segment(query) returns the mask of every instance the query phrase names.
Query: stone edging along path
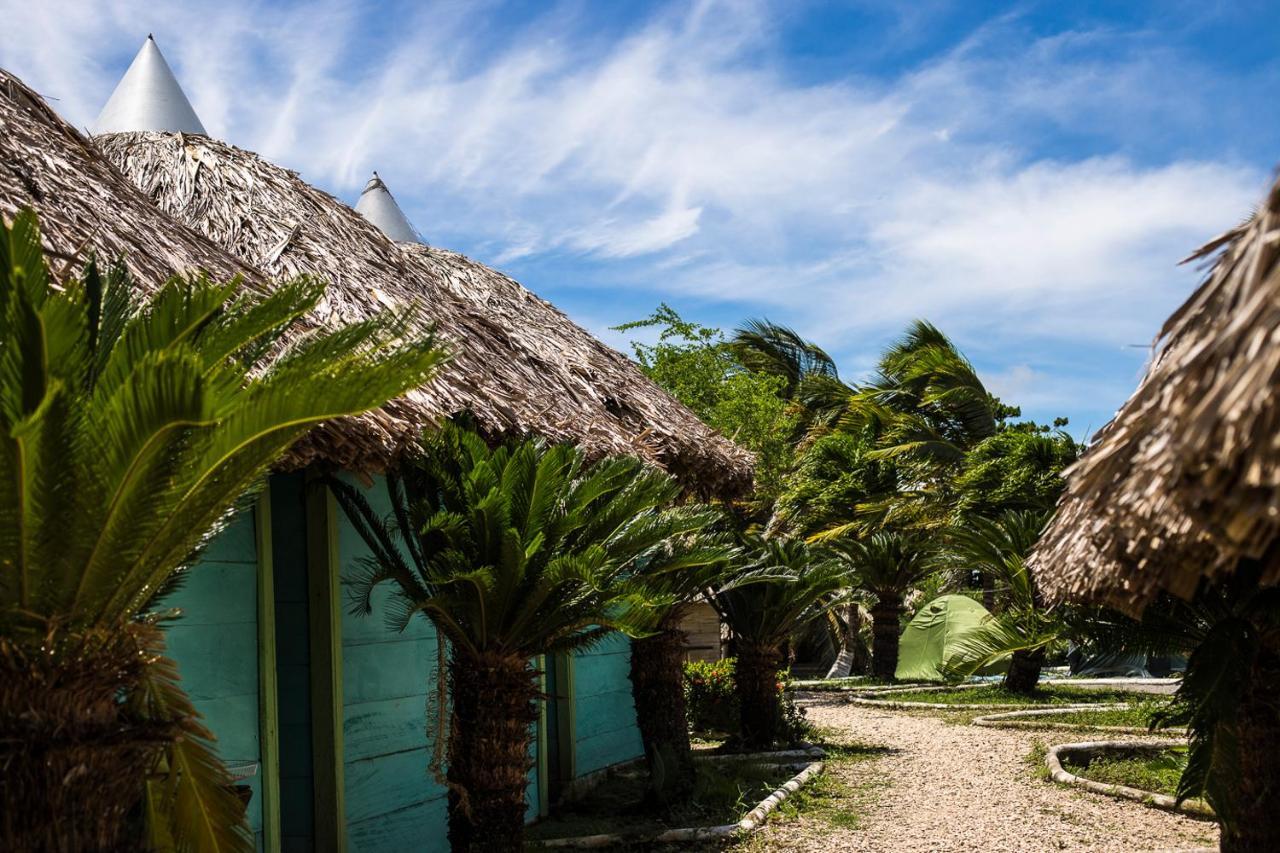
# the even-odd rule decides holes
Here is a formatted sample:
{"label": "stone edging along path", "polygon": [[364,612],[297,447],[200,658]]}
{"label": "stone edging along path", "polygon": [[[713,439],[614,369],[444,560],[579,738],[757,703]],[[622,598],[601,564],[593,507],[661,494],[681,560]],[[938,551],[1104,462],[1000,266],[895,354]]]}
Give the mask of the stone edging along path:
{"label": "stone edging along path", "polygon": [[1097,782],[1072,773],[1063,768],[1061,757],[1070,754],[1091,755],[1113,751],[1118,752],[1157,751],[1185,745],[1185,741],[1098,741],[1062,744],[1048,748],[1044,762],[1053,780],[1058,783],[1082,788],[1093,792],[1137,801],[1165,810],[1178,812],[1199,818],[1214,819],[1213,811],[1199,801],[1185,801],[1179,804],[1175,797],[1116,784]]}
{"label": "stone edging along path", "polygon": [[527,842],[528,847],[586,849],[606,847],[622,844],[711,841],[745,837],[761,829],[769,815],[784,801],[823,771],[823,751],[817,747],[807,750],[794,750],[772,753],[709,756],[699,759],[716,762],[734,760],[756,761],[760,763],[775,763],[780,767],[795,767],[795,758],[802,756],[810,759],[799,772],[766,797],[737,823],[714,826],[673,828],[656,833],[614,834],[568,837]]}

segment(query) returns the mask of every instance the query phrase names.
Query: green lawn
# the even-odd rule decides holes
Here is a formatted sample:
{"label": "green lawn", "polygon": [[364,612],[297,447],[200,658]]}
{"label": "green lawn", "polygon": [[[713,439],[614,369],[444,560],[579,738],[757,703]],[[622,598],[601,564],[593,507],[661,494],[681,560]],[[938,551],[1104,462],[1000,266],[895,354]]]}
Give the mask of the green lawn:
{"label": "green lawn", "polygon": [[1099,689],[1057,685],[1042,687],[1029,695],[1021,695],[1006,691],[999,683],[980,687],[939,691],[913,690],[878,694],[871,698],[890,701],[966,705],[994,704],[1027,706],[1031,707],[1076,704],[1103,704],[1133,701],[1143,695],[1130,691],[1109,688]]}
{"label": "green lawn", "polygon": [[1171,796],[1176,795],[1178,782],[1188,759],[1184,749],[1172,749],[1154,754],[1141,754],[1125,757],[1096,757],[1086,765],[1077,765],[1064,762],[1064,767],[1070,772],[1094,781],[1121,785]]}
{"label": "green lawn", "polygon": [[1068,711],[1018,719],[1020,722],[1069,724],[1087,727],[1097,726],[1122,727],[1144,729],[1148,728],[1153,714],[1169,706],[1168,699],[1159,699],[1145,699],[1137,702],[1128,708]]}

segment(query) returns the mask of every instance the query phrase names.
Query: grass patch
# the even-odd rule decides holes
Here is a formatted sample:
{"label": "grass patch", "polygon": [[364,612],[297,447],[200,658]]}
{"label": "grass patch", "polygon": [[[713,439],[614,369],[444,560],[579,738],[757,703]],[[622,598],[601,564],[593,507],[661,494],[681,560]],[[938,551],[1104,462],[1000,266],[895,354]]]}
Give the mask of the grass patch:
{"label": "grass patch", "polygon": [[1034,777],[1041,781],[1051,781],[1051,775],[1046,763],[1048,748],[1044,741],[1035,740],[1028,754],[1024,758],[1024,762]]}
{"label": "grass patch", "polygon": [[1067,724],[1084,727],[1105,726],[1147,729],[1154,714],[1169,707],[1169,700],[1165,698],[1158,699],[1145,699],[1136,702],[1128,708],[1067,711],[1051,714],[1045,714],[1030,718],[1024,718],[1026,722]]}
{"label": "grass patch", "polygon": [[1085,764],[1074,764],[1082,757],[1074,756],[1070,762],[1064,757],[1064,768],[1075,774],[1097,782],[1122,785],[1146,791],[1172,796],[1176,795],[1178,783],[1187,762],[1186,750],[1174,748],[1156,753],[1106,756],[1096,756]]}
{"label": "grass patch", "polygon": [[966,705],[996,704],[1035,707],[1076,704],[1104,704],[1133,701],[1142,695],[1135,692],[1109,688],[1097,689],[1059,685],[1042,686],[1029,695],[1013,693],[997,683],[980,687],[936,691],[924,690],[909,690],[878,695],[873,698],[897,702],[909,702]]}

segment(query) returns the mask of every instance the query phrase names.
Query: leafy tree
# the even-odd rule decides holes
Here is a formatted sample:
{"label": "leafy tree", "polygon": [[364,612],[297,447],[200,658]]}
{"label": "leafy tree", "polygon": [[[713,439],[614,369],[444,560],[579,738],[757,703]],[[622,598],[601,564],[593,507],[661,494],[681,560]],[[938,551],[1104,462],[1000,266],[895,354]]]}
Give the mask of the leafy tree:
{"label": "leafy tree", "polygon": [[695,562],[705,557],[670,558],[669,543],[700,532],[710,521],[704,506],[670,506],[682,491],[675,479],[632,458],[610,458],[589,466],[581,450],[533,439],[491,448],[474,432],[449,423],[440,432],[424,436],[418,453],[385,480],[393,513],[379,519],[357,488],[335,480],[329,483],[344,511],[373,553],[354,588],[361,594],[355,611],[370,613],[372,589],[390,582],[396,593],[389,618],[400,627],[419,614],[429,619],[450,648],[447,666],[451,711],[448,748],[449,836],[454,851],[521,850],[531,733],[540,688],[531,659],[588,647],[614,630],[638,637],[656,628],[655,610],[633,578],[638,565],[665,560]]}
{"label": "leafy tree", "polygon": [[872,670],[877,678],[888,681],[894,680],[897,667],[902,615],[904,611],[904,598],[910,589],[939,571],[941,566],[939,549],[920,534],[893,532],[879,532],[860,540],[835,543],[833,547],[846,567],[849,585],[872,596],[874,602],[871,611],[873,637]]}
{"label": "leafy tree", "polygon": [[736,649],[736,688],[739,697],[742,745],[748,750],[773,748],[782,725],[777,674],[784,662],[784,646],[811,621],[818,618],[840,602],[839,592],[846,584],[845,570],[839,563],[800,540],[746,538],[748,568],[769,575],[767,579],[716,592],[714,604],[732,632]]}
{"label": "leafy tree", "polygon": [[265,354],[280,332],[318,304],[324,285],[306,278],[285,283],[266,296],[251,295],[236,281],[217,285],[200,276],[172,279],[143,304],[122,265],[104,271],[91,261],[80,276],[57,282],[45,263],[35,216],[25,211],[0,232],[0,620],[0,751],[5,769],[0,785],[0,847],[10,850],[138,849],[148,845],[126,836],[125,818],[142,801],[146,776],[164,774],[145,803],[153,841],[165,836],[181,849],[252,850],[253,843],[238,799],[165,650],[157,615],[147,612],[287,448],[320,421],[364,412],[427,380],[442,352],[400,320],[378,319],[303,338],[270,358]]}
{"label": "leafy tree", "polygon": [[648,318],[616,327],[620,332],[655,327],[661,329],[656,344],[633,342],[634,356],[648,376],[688,407],[708,424],[756,455],[755,482],[756,499],[766,506],[779,491],[794,452],[793,436],[797,433],[801,415],[787,399],[788,380],[785,376],[750,370],[743,362],[720,330],[687,321],[664,303]]}
{"label": "leafy tree", "polygon": [[776,504],[770,530],[807,535],[845,525],[869,504],[897,493],[899,473],[897,462],[876,456],[873,437],[865,433],[835,431],[816,437],[799,451]]}
{"label": "leafy tree", "polygon": [[995,580],[997,612],[957,645],[953,656],[945,662],[947,670],[959,675],[968,675],[1008,657],[1009,664],[1003,683],[1010,691],[1026,694],[1036,689],[1049,648],[1066,637],[1070,626],[1063,613],[1047,608],[1026,560],[1048,518],[1048,512],[1008,511],[995,520],[979,518],[968,521],[953,530],[949,539],[960,567],[977,570]]}
{"label": "leafy tree", "polygon": [[1029,428],[1006,428],[979,442],[965,457],[954,484],[958,493],[957,512],[960,517],[984,516],[993,517],[1010,510],[1045,511],[1053,508],[1065,485],[1060,472],[1078,458],[1081,447],[1065,432],[1047,433],[1028,424]]}

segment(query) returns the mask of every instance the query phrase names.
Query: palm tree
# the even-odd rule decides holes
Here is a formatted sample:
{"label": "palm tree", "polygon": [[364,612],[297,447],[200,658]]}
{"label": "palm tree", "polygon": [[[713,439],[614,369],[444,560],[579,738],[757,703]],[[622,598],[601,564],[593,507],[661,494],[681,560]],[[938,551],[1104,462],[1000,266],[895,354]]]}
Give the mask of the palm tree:
{"label": "palm tree", "polygon": [[[660,805],[672,802],[691,792],[695,776],[684,692],[683,660],[687,638],[680,625],[689,608],[711,587],[727,588],[750,579],[731,563],[736,551],[715,534],[694,536],[675,544],[669,553],[645,566],[636,579],[652,606],[657,623],[651,635],[631,640],[630,677],[638,725],[642,737],[651,780],[650,797]],[[704,528],[720,520],[718,513],[708,511]]]}
{"label": "palm tree", "polygon": [[853,390],[840,379],[834,360],[818,345],[806,340],[793,330],[765,319],[748,321],[736,331],[728,346],[742,366],[751,372],[777,377],[782,380],[780,394],[796,406],[803,415],[798,422],[801,433],[821,429],[833,423],[844,410]]}
{"label": "palm tree", "polygon": [[746,565],[768,578],[720,591],[714,596],[715,606],[732,631],[736,647],[735,684],[740,706],[741,744],[747,750],[771,748],[778,739],[781,726],[781,710],[777,679],[784,662],[784,647],[803,628],[841,602],[840,591],[846,584],[845,570],[839,563],[800,540],[751,538],[747,545],[753,552]]}
{"label": "palm tree", "polygon": [[379,519],[357,488],[331,480],[337,500],[373,553],[353,587],[358,596],[354,612],[369,613],[373,587],[390,582],[397,593],[390,620],[402,628],[418,613],[429,619],[450,650],[447,668],[451,707],[448,747],[449,837],[454,851],[521,850],[531,738],[540,688],[532,659],[588,647],[614,630],[639,636],[655,629],[654,611],[633,577],[637,565],[664,558],[668,543],[700,531],[709,515],[701,506],[671,506],[682,490],[673,478],[632,458],[611,458],[589,466],[580,449],[533,440],[490,447],[477,433],[450,423],[423,438],[418,453],[385,480],[393,512]]}
{"label": "palm tree", "polygon": [[901,624],[905,597],[910,589],[941,569],[939,550],[921,535],[883,530],[864,539],[835,543],[834,548],[846,568],[849,585],[874,597],[874,603],[870,610],[873,636],[872,655],[872,671],[876,678],[887,681],[893,680],[897,669]]}
{"label": "palm tree", "polygon": [[1050,647],[1065,638],[1070,626],[1063,614],[1047,610],[1026,560],[1048,518],[1048,512],[1008,511],[995,520],[976,518],[953,530],[950,537],[956,560],[961,567],[977,571],[994,580],[997,612],[957,645],[945,667],[958,675],[969,675],[1004,658],[1009,662],[1003,686],[1014,693],[1029,694],[1036,688]]}
{"label": "palm tree", "polygon": [[365,412],[425,380],[442,356],[428,338],[409,334],[405,323],[377,320],[301,339],[269,359],[264,354],[281,332],[320,301],[323,284],[297,279],[262,297],[246,294],[238,281],[218,286],[201,277],[172,279],[142,305],[122,265],[103,272],[91,262],[81,276],[55,282],[44,260],[35,216],[25,211],[0,232],[0,611],[0,847],[11,850],[139,849],[144,843],[126,837],[126,818],[141,802],[147,774],[166,772],[146,802],[152,830],[184,849],[252,850],[252,838],[226,774],[165,650],[157,616],[146,612],[226,521],[237,503],[285,450],[319,421]]}

